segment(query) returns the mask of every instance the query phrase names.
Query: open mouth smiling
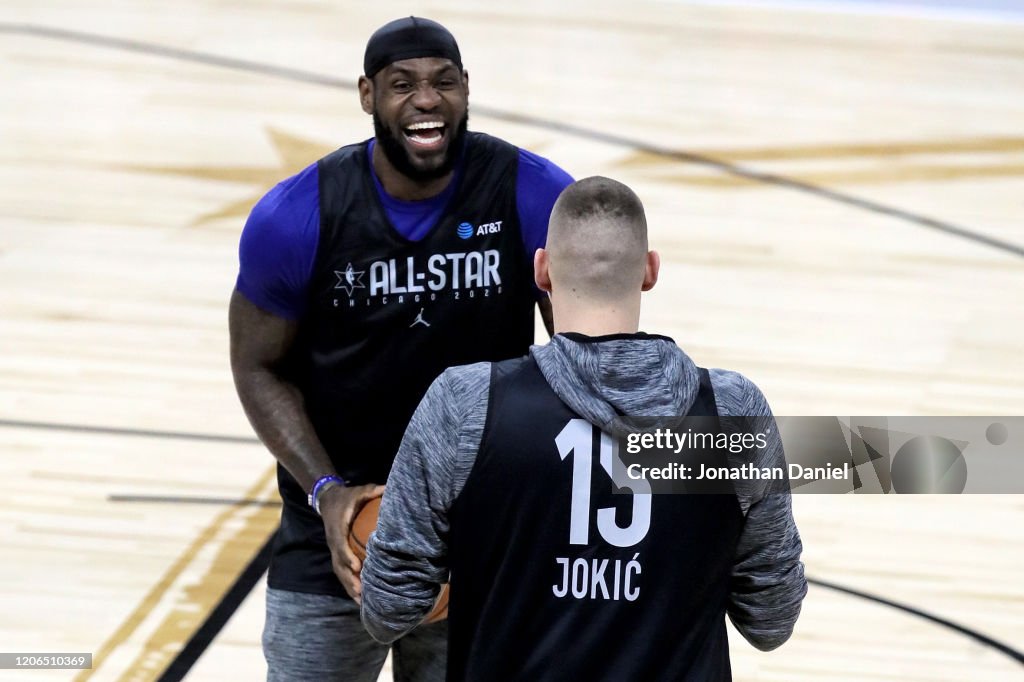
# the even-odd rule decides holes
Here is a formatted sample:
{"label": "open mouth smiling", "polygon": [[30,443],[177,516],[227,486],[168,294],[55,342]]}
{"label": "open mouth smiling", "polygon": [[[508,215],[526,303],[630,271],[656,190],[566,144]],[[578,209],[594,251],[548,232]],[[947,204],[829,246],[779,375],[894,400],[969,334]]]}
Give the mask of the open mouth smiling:
{"label": "open mouth smiling", "polygon": [[418,122],[402,128],[405,138],[415,146],[428,149],[440,147],[443,142],[446,135],[447,126],[442,121],[425,121],[423,122]]}

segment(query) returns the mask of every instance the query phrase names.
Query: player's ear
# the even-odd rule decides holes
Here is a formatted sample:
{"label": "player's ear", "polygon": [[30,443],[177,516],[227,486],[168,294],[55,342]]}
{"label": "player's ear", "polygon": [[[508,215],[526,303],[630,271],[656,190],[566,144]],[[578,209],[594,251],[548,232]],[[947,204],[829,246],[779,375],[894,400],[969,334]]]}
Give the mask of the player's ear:
{"label": "player's ear", "polygon": [[540,290],[551,293],[551,283],[549,269],[549,260],[547,252],[544,248],[538,248],[535,254],[534,260],[535,282]]}
{"label": "player's ear", "polygon": [[651,250],[647,253],[646,257],[645,274],[641,290],[645,292],[653,288],[657,281],[660,268],[660,257],[656,251]]}
{"label": "player's ear", "polygon": [[468,70],[463,69],[462,73],[463,85],[465,93],[468,98],[469,92],[469,75]]}
{"label": "player's ear", "polygon": [[358,88],[361,107],[364,112],[372,115],[374,111],[373,102],[373,81],[364,75],[359,77],[358,82]]}

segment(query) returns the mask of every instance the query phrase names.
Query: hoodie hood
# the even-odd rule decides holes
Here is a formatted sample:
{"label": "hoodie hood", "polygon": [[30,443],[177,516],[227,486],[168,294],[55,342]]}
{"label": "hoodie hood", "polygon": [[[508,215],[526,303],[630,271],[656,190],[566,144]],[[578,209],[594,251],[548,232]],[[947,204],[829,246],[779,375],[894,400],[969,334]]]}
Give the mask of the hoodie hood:
{"label": "hoodie hood", "polygon": [[677,417],[687,414],[699,390],[699,371],[695,364],[669,337],[641,333],[593,337],[572,333],[555,335],[547,345],[531,347],[530,352],[551,388],[568,407],[585,419],[613,436],[622,436],[640,430],[622,422],[621,417]]}

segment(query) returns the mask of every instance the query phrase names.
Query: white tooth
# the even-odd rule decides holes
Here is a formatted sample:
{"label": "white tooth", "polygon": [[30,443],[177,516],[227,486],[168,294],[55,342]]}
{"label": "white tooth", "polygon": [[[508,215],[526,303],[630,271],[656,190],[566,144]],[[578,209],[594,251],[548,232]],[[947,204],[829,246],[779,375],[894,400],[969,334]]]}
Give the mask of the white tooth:
{"label": "white tooth", "polygon": [[437,128],[443,127],[443,123],[437,122],[422,122],[420,123],[416,123],[409,126],[408,125],[408,129],[413,130],[421,130]]}

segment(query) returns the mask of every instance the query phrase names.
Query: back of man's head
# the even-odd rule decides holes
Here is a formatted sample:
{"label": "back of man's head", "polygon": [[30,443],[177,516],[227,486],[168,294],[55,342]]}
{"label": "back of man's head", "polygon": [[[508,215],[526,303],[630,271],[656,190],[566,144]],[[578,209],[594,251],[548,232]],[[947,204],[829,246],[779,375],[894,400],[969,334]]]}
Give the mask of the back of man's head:
{"label": "back of man's head", "polygon": [[638,295],[644,282],[648,248],[647,226],[643,205],[635,193],[624,184],[605,177],[595,176],[582,179],[570,185],[561,193],[552,211],[546,247],[552,287],[561,289],[575,298],[597,302],[618,300]]}

